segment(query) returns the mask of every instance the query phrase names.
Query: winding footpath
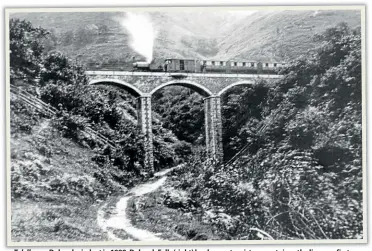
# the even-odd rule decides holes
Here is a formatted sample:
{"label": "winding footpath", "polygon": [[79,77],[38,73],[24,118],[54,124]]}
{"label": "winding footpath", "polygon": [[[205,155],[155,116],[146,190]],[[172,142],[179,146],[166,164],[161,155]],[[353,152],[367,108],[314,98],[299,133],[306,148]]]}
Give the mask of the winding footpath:
{"label": "winding footpath", "polygon": [[[155,181],[149,181],[145,183],[135,187],[128,191],[126,195],[119,199],[116,205],[115,210],[115,214],[110,215],[109,219],[105,219],[104,215],[105,215],[104,209],[107,207],[107,203],[100,208],[97,213],[97,222],[99,226],[103,231],[107,233],[110,240],[113,241],[133,240],[146,241],[158,241],[163,239],[158,237],[156,233],[149,232],[149,231],[137,228],[131,224],[131,221],[127,215],[126,210],[128,205],[128,201],[133,197],[137,196],[141,196],[154,191],[163,185],[167,179],[166,174],[174,169],[175,167],[168,169],[155,173],[154,176],[159,178]],[[122,239],[116,236],[110,229],[124,230],[127,234],[133,238]]]}

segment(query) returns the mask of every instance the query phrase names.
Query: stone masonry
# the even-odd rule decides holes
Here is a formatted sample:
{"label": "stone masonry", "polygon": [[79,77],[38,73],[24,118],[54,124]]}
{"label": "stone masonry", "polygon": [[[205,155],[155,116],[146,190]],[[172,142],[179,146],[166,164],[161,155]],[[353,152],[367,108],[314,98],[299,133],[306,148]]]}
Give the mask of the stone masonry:
{"label": "stone masonry", "polygon": [[145,137],[144,147],[145,153],[145,161],[144,159],[145,171],[146,171],[150,173],[154,173],[153,149],[152,123],[151,108],[151,95],[144,95],[139,97],[138,98],[138,126],[140,131]]}
{"label": "stone masonry", "polygon": [[218,162],[223,161],[222,131],[221,104],[220,98],[222,94],[233,86],[242,85],[253,85],[263,80],[267,84],[274,84],[276,80],[280,79],[281,75],[265,75],[243,74],[216,74],[194,73],[167,73],[139,72],[87,71],[86,73],[89,78],[90,85],[112,85],[117,86],[126,90],[133,95],[138,98],[138,126],[140,130],[145,137],[145,162],[144,171],[151,173],[154,172],[151,107],[151,96],[157,91],[167,86],[175,85],[187,87],[197,92],[204,97],[205,115],[206,148],[208,157]]}

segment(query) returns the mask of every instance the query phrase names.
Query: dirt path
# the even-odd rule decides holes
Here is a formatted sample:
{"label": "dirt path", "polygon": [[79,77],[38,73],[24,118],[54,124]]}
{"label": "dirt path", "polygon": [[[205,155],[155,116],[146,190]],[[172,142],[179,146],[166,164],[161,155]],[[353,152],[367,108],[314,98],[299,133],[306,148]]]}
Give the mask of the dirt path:
{"label": "dirt path", "polygon": [[[176,167],[167,169],[154,174],[158,179],[154,181],[152,180],[140,185],[135,187],[128,191],[126,195],[120,198],[116,205],[115,209],[115,213],[109,216],[106,220],[104,216],[105,215],[104,210],[107,206],[107,203],[100,208],[97,213],[97,222],[103,231],[107,233],[110,240],[115,241],[131,240],[148,241],[158,241],[163,239],[158,237],[156,233],[149,232],[149,231],[137,228],[132,225],[130,220],[126,212],[127,207],[129,199],[135,196],[140,196],[154,191],[163,185],[167,179],[166,174]],[[124,230],[131,238],[123,239],[116,236],[110,229],[115,229]]]}

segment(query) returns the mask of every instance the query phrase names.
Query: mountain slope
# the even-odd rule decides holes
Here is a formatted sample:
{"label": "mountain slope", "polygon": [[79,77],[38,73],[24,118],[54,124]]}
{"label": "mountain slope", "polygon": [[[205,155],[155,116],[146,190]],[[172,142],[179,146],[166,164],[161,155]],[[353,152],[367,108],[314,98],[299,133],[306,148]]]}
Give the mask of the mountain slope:
{"label": "mountain slope", "polygon": [[[62,51],[71,57],[78,57],[79,61],[86,62],[94,62],[117,61],[130,62],[133,56],[140,60],[144,58],[130,47],[131,38],[129,33],[121,24],[125,17],[125,13],[121,12],[109,12],[105,13],[15,13],[10,18],[17,18],[29,20],[34,26],[40,26],[52,31],[55,42],[50,48]],[[212,36],[223,20],[217,15],[210,14],[206,17],[205,13],[194,13],[190,15],[184,12],[151,12],[147,14],[152,21],[156,36],[154,44],[154,57],[180,57],[201,58],[205,57],[202,53],[205,45],[212,44],[208,41],[214,41],[214,45],[217,45]],[[208,20],[207,23],[200,20]]]}
{"label": "mountain slope", "polygon": [[313,48],[317,45],[313,40],[314,35],[322,32],[328,28],[332,27],[341,22],[346,22],[352,29],[360,24],[361,17],[358,11],[338,11],[287,11],[265,12],[258,12],[239,21],[229,31],[225,32],[224,38],[220,40],[218,45],[219,51],[215,58],[232,59],[247,59],[267,61],[287,61],[292,60],[304,53],[309,49]]}
{"label": "mountain slope", "polygon": [[[354,11],[327,10],[329,11],[275,11],[239,12],[225,11],[205,12],[151,12],[145,13],[151,20],[156,34],[153,57],[160,60],[168,57],[231,60],[229,59],[278,61],[290,61],[316,45],[312,39],[315,34],[320,32],[343,21],[348,23],[352,27],[360,26],[360,12]],[[31,21],[34,26],[41,26],[52,31],[53,41],[47,46],[49,50],[59,50],[65,53],[70,57],[77,58],[80,62],[93,64],[97,62],[114,63],[130,67],[133,55],[138,60],[145,59],[130,47],[131,36],[121,24],[127,15],[123,12],[101,12],[61,13],[15,13],[10,17],[25,19]]]}

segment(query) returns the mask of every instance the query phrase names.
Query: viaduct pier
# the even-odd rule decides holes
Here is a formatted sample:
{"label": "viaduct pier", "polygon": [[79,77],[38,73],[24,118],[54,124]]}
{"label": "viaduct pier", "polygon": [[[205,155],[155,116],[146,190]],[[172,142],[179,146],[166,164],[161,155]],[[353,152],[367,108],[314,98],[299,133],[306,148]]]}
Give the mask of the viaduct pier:
{"label": "viaduct pier", "polygon": [[162,88],[169,86],[183,86],[191,89],[197,92],[204,97],[205,124],[206,144],[207,156],[221,162],[223,158],[222,137],[221,98],[222,94],[232,87],[240,85],[254,85],[263,81],[268,84],[274,84],[276,80],[280,79],[282,75],[243,74],[226,74],[204,73],[181,73],[159,72],[135,72],[113,71],[86,71],[90,85],[109,85],[116,86],[125,90],[135,96],[138,101],[138,126],[145,137],[145,156],[144,171],[154,173],[153,148],[151,96]]}

